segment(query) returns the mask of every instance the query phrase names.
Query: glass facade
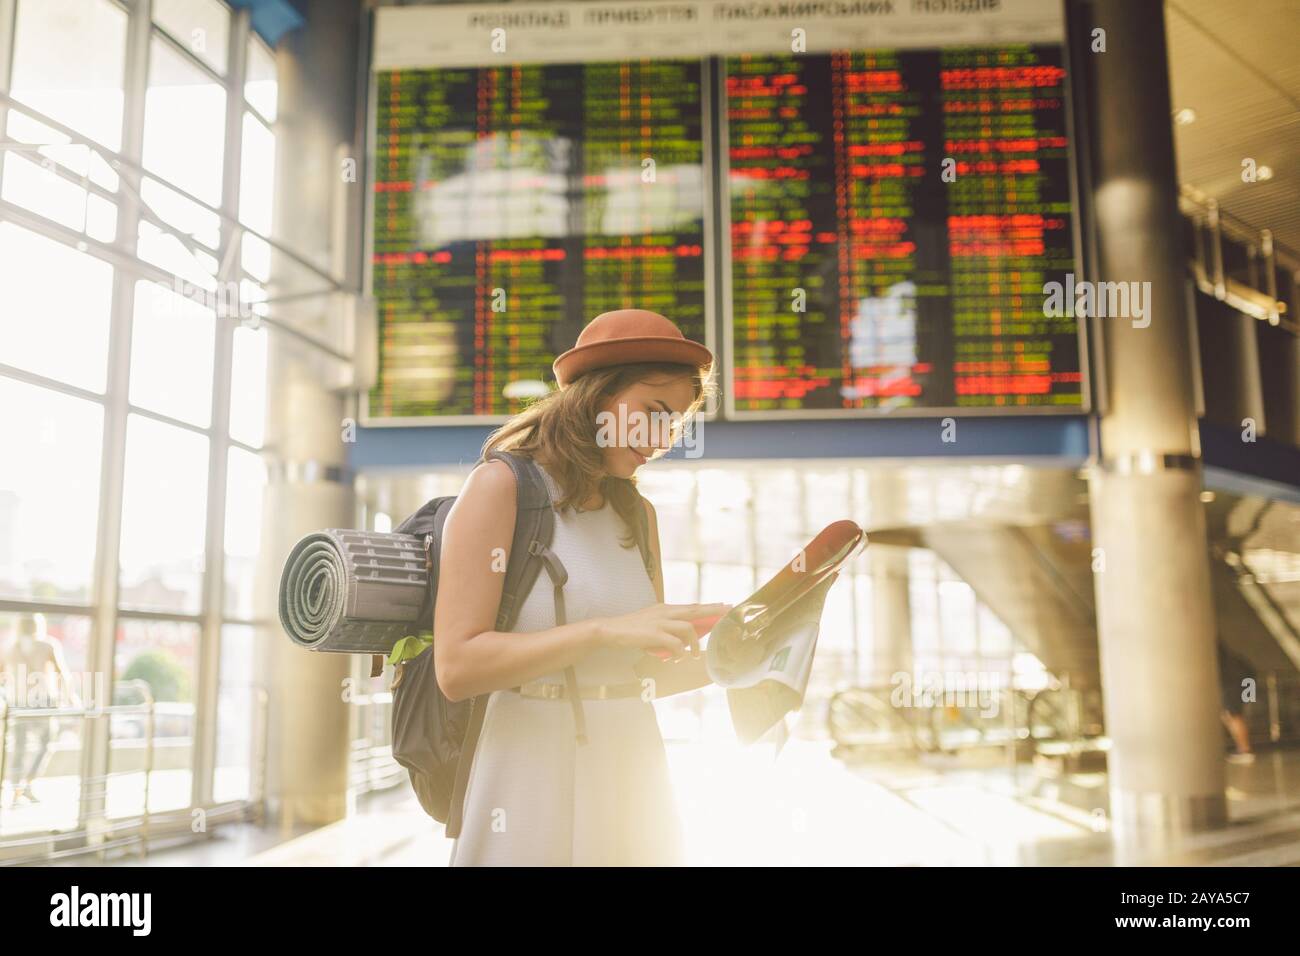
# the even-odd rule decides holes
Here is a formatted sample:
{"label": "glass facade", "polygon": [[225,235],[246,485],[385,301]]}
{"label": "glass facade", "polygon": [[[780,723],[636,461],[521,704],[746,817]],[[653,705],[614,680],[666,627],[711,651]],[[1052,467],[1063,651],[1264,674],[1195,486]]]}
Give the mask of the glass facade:
{"label": "glass facade", "polygon": [[[247,15],[218,0],[14,0],[0,24],[0,213],[0,401],[9,429],[0,463],[0,649],[34,633],[62,655],[58,705],[72,714],[40,721],[9,712],[0,837],[51,829],[67,832],[141,816],[251,797],[260,693],[253,683],[253,562],[260,538],[260,502],[268,474],[262,460],[268,329],[219,312],[223,282],[250,299],[266,299],[276,153],[276,64],[274,52],[250,31]],[[107,720],[85,720],[82,711],[111,706]],[[3,689],[12,708],[22,687],[10,679]],[[23,783],[37,799],[13,801]]]}

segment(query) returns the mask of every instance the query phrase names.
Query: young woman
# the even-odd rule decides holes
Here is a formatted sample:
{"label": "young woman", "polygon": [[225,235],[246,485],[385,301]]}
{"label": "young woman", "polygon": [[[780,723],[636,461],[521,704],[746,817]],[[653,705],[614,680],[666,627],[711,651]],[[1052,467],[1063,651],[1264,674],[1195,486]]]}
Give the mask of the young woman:
{"label": "young woman", "polygon": [[[681,829],[652,700],[709,684],[693,621],[726,613],[728,604],[665,605],[656,515],[634,486],[636,468],[667,451],[713,390],[711,353],[658,313],[627,308],[596,317],[554,365],[559,389],[528,407],[488,438],[485,447],[528,456],[540,466],[557,512],[552,548],[568,572],[564,593],[567,623],[556,627],[551,580],[543,571],[523,602],[513,634],[493,631],[516,517],[514,474],[503,461],[487,461],[475,467],[445,523],[434,626],[436,670],[442,690],[452,701],[490,693],[466,791],[461,834],[452,847],[451,865],[678,865],[685,861]],[[577,743],[572,701],[561,695],[564,669],[576,668],[588,742]],[[655,574],[650,580],[633,535],[638,508],[646,509]]]}

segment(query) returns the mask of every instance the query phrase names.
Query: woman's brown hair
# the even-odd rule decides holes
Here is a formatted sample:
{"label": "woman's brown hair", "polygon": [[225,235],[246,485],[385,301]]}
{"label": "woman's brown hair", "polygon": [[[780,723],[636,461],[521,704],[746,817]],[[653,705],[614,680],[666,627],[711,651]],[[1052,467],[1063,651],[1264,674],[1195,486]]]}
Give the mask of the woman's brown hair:
{"label": "woman's brown hair", "polygon": [[[633,478],[624,479],[602,474],[603,464],[602,450],[597,441],[598,417],[606,400],[634,384],[661,376],[677,377],[687,375],[693,378],[694,398],[679,422],[673,422],[673,441],[715,392],[711,366],[701,367],[648,361],[590,370],[565,386],[533,402],[488,436],[482,450],[484,456],[491,450],[509,451],[529,456],[542,464],[559,486],[562,497],[555,504],[558,509],[576,508],[599,491],[603,500],[609,500],[631,533],[640,519],[641,497]],[[630,534],[622,540],[624,548],[634,546],[635,538]]]}

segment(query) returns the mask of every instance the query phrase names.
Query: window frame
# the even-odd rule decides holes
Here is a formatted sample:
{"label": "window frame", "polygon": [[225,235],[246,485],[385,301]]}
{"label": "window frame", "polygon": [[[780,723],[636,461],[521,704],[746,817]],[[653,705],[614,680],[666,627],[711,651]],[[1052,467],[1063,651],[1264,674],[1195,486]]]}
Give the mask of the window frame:
{"label": "window frame", "polygon": [[[244,226],[239,214],[243,118],[249,114],[275,135],[277,127],[244,97],[249,51],[257,43],[274,59],[277,54],[252,32],[249,11],[222,0],[230,15],[224,76],[153,20],[153,0],[94,0],[120,9],[126,17],[121,147],[117,152],[9,97],[20,3],[40,0],[0,0],[0,131],[7,130],[10,110],[21,113],[98,154],[118,174],[116,191],[55,163],[54,174],[115,205],[118,227],[112,241],[102,240],[0,199],[0,219],[113,266],[104,390],[101,394],[18,367],[0,364],[1,377],[98,404],[103,414],[95,529],[87,532],[93,552],[89,600],[82,602],[4,600],[0,610],[20,614],[42,613],[88,617],[91,631],[85,665],[88,672],[103,674],[110,689],[119,676],[113,670],[120,624],[141,618],[198,627],[194,696],[195,715],[190,806],[212,808],[218,705],[221,691],[220,644],[224,626],[258,626],[267,622],[225,614],[225,537],[228,459],[233,448],[261,457],[267,452],[231,436],[232,349],[238,318],[216,315],[210,421],[203,427],[158,410],[138,407],[130,402],[132,324],[138,280],[174,285],[178,277],[139,257],[139,224],[147,221],[183,245],[209,253],[219,263],[216,275],[263,289],[267,285],[243,268],[240,253],[245,234],[252,234],[275,252],[312,269],[312,265],[268,236]],[[198,613],[121,608],[120,582],[127,421],[133,414],[206,437],[208,452],[205,498],[202,594]],[[209,204],[142,165],[145,99],[149,87],[150,51],[160,41],[225,89],[225,132],[220,203]],[[140,202],[139,185],[147,176],[220,219],[220,238],[215,251],[195,242]],[[84,833],[105,819],[104,789],[92,783],[111,771],[108,721],[89,721],[81,752],[79,829]],[[301,348],[306,337],[263,317],[268,332],[291,334]],[[342,289],[322,276],[330,292]],[[0,185],[6,151],[0,151]]]}

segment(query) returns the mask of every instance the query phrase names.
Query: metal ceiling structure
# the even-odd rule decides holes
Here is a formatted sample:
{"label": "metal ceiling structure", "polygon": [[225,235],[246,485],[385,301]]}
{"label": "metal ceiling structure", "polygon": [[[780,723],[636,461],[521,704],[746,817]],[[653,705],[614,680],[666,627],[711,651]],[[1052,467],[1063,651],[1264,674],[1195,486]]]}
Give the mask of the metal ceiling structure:
{"label": "metal ceiling structure", "polygon": [[[1294,252],[1300,252],[1300,58],[1296,47],[1300,34],[1300,3],[1295,0],[1166,0],[1166,16],[1173,108],[1194,111],[1194,121],[1174,124],[1179,181],[1218,203],[1227,213],[1257,229],[1270,229],[1276,240]],[[1243,181],[1243,160],[1271,168],[1272,178]]]}

